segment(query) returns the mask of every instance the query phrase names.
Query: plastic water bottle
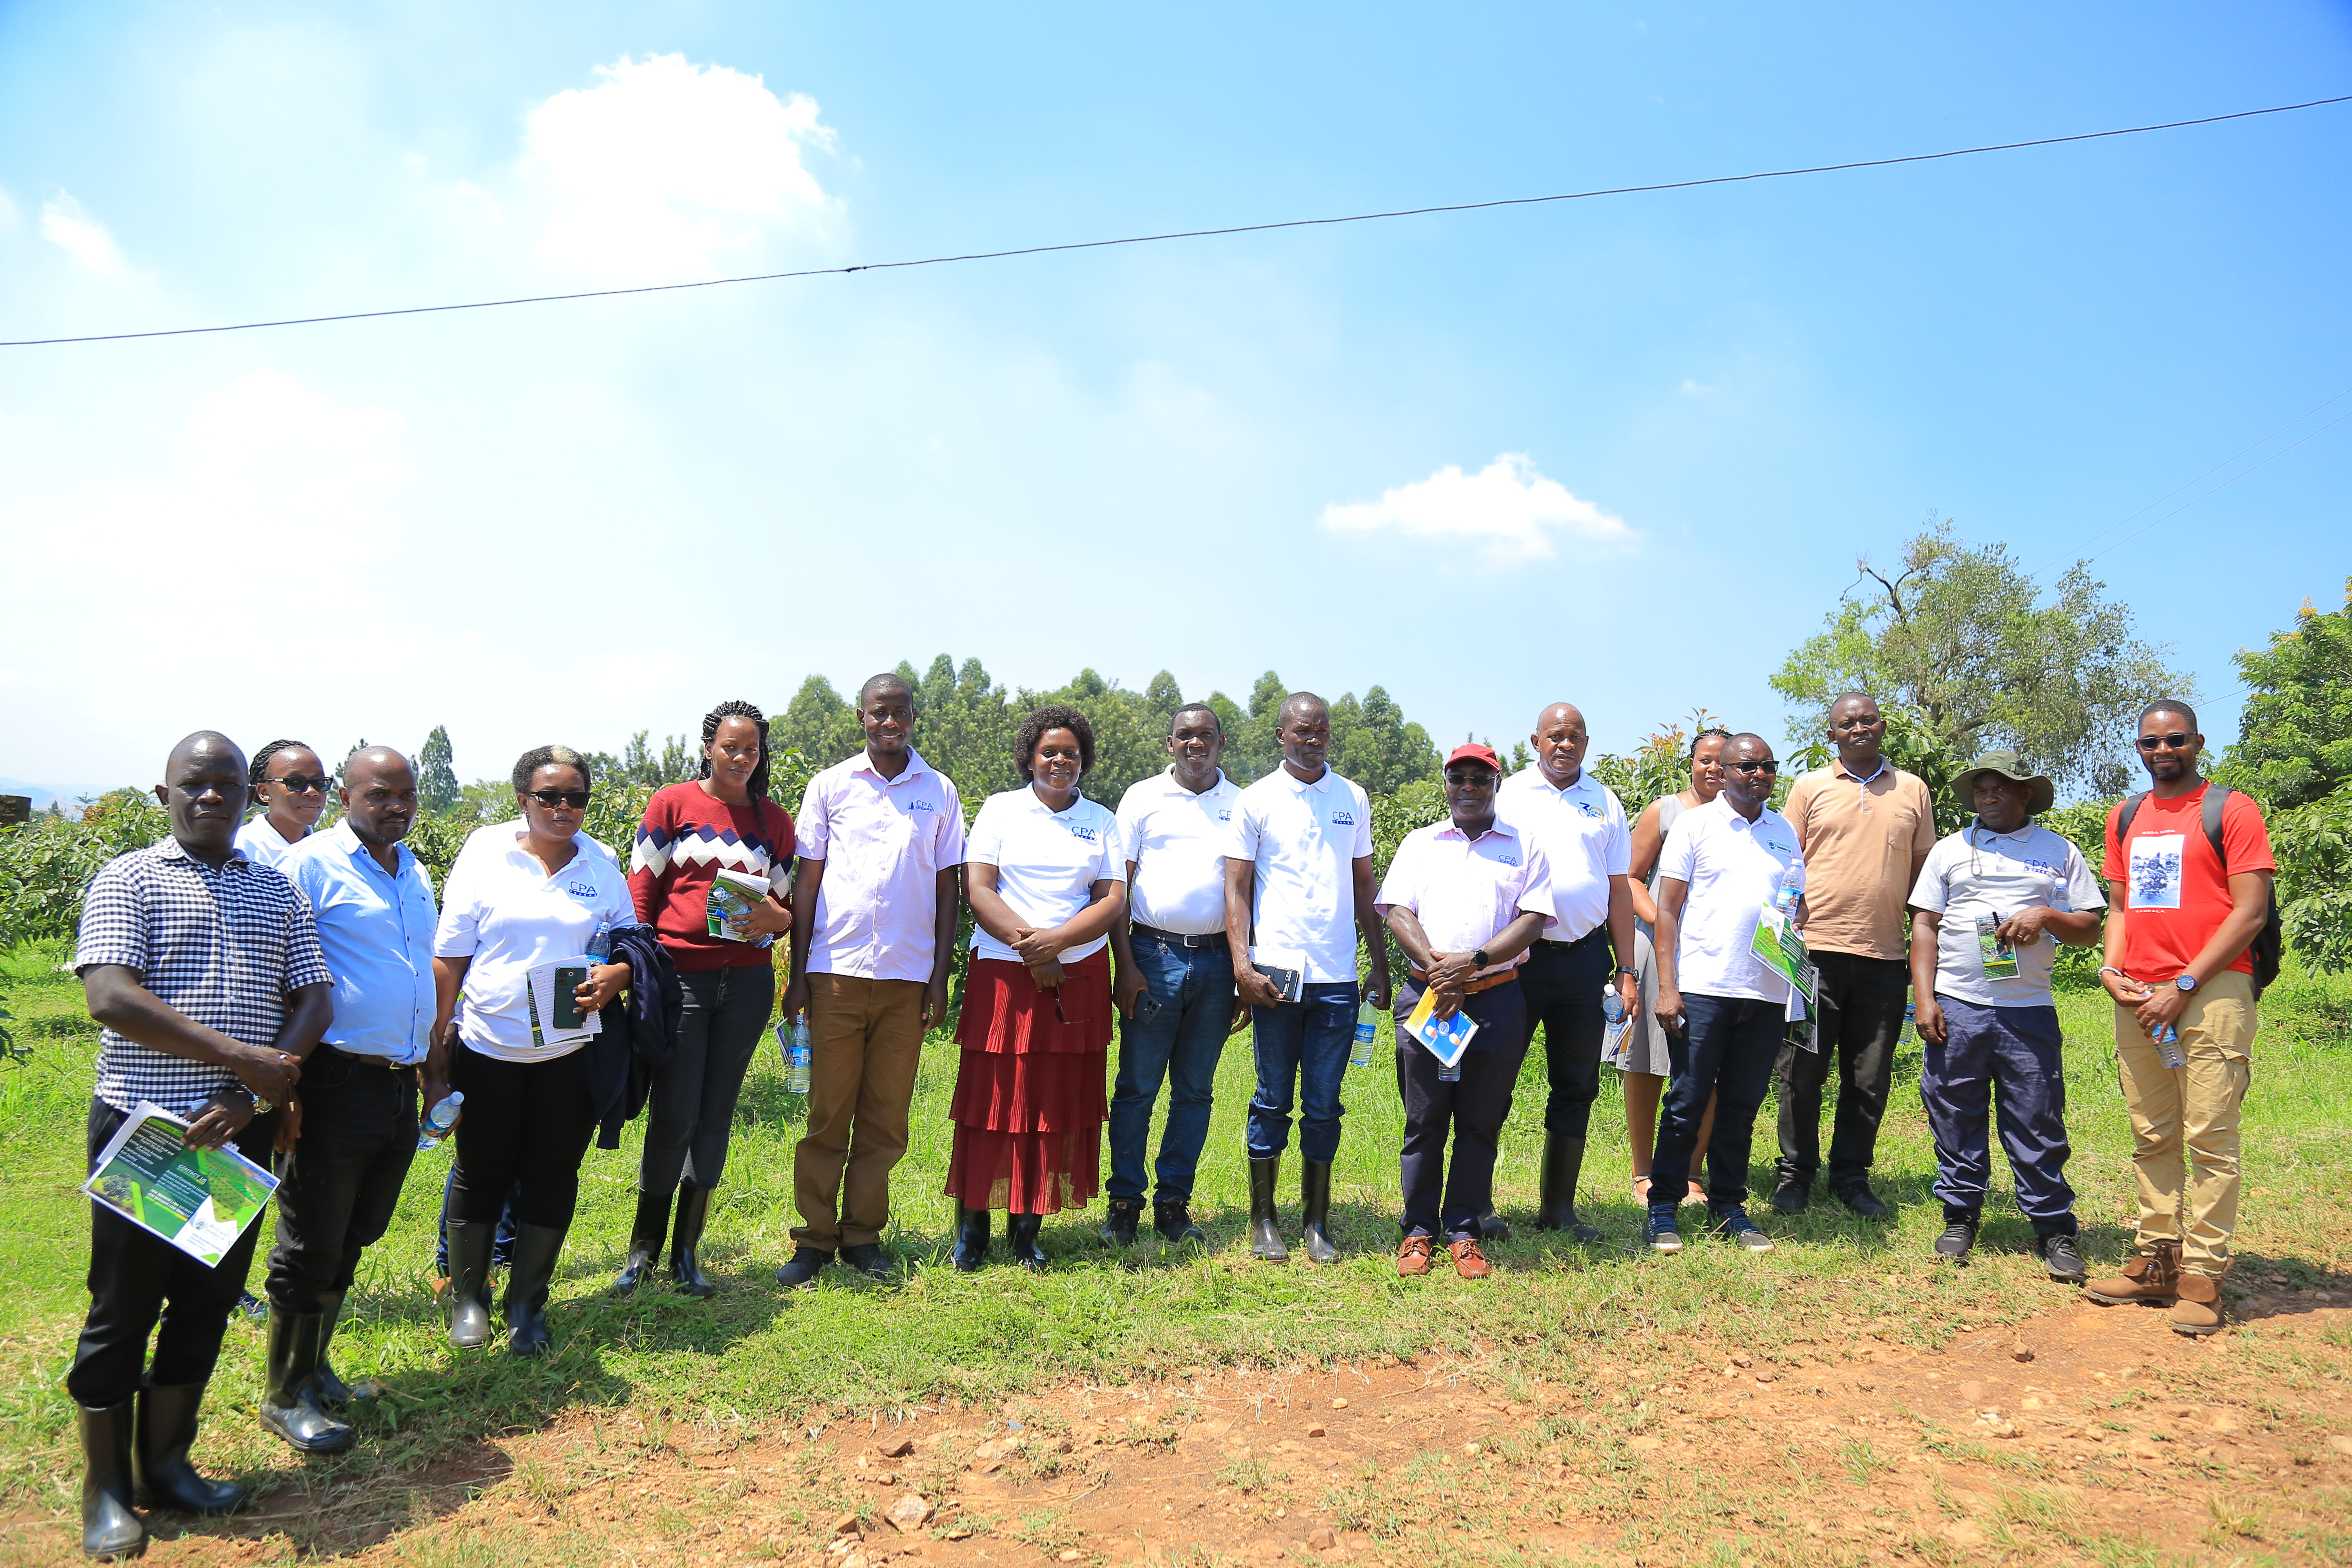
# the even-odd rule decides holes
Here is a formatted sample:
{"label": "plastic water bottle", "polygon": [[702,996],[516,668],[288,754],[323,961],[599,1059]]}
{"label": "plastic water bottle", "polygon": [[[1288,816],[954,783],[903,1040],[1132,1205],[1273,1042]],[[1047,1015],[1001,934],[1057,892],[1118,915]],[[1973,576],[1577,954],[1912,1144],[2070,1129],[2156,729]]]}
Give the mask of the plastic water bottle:
{"label": "plastic water bottle", "polygon": [[415,1148],[418,1152],[429,1151],[447,1137],[453,1130],[462,1110],[464,1096],[462,1091],[452,1089],[425,1114],[422,1121]]}
{"label": "plastic water bottle", "polygon": [[779,1021],[775,1031],[785,1062],[785,1086],[787,1092],[807,1095],[812,1089],[813,1043],[804,1015],[794,1015],[790,1020]]}
{"label": "plastic water bottle", "polygon": [[601,920],[585,950],[588,956],[595,965],[609,963],[612,945],[610,921]]}
{"label": "plastic water bottle", "polygon": [[1457,1057],[1452,1063],[1441,1063],[1438,1074],[1438,1081],[1451,1083],[1459,1082],[1462,1077],[1461,1058]]}
{"label": "plastic water bottle", "polygon": [[1360,1006],[1356,1021],[1353,1043],[1349,1061],[1350,1067],[1365,1067],[1370,1065],[1376,1036],[1377,1013],[1370,1002],[1365,1001]]}
{"label": "plastic water bottle", "polygon": [[2180,1046],[2177,1027],[2167,1023],[2152,1039],[2158,1050],[2159,1058],[2165,1067],[2171,1069],[2183,1068],[2189,1064],[2185,1049]]}
{"label": "plastic water bottle", "polygon": [[1631,1023],[1616,986],[1612,984],[1603,984],[1601,1007],[1605,1022],[1601,1055],[1602,1058],[1612,1063],[1622,1060],[1630,1031]]}
{"label": "plastic water bottle", "polygon": [[1805,890],[1806,874],[1804,860],[1801,857],[1791,860],[1781,875],[1774,894],[1773,906],[1778,912],[1793,921],[1797,907]]}
{"label": "plastic water bottle", "polygon": [[1898,1042],[1905,1046],[1916,1046],[1921,1043],[1916,1026],[1916,1003],[1906,1002]]}

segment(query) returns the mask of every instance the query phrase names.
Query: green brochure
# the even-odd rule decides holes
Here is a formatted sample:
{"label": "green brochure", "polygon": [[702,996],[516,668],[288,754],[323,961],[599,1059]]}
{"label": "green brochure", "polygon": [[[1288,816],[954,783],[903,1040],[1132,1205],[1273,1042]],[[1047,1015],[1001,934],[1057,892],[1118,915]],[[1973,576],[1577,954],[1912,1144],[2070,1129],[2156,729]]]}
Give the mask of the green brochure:
{"label": "green brochure", "polygon": [[262,1211],[278,1184],[277,1178],[231,1148],[197,1149],[182,1142],[188,1123],[142,1100],[107,1144],[83,1190],[92,1200],[112,1209],[207,1266],[216,1266]]}
{"label": "green brochure", "polygon": [[1816,1001],[1819,971],[1810,963],[1807,945],[1782,912],[1769,907],[1761,910],[1751,941],[1751,952],[1802,995],[1810,1010]]}
{"label": "green brochure", "polygon": [[1978,916],[1975,922],[1979,946],[1984,977],[1990,980],[2017,977],[2020,972],[2018,959],[2014,946],[1998,935],[1998,928],[2005,918],[1997,913]]}

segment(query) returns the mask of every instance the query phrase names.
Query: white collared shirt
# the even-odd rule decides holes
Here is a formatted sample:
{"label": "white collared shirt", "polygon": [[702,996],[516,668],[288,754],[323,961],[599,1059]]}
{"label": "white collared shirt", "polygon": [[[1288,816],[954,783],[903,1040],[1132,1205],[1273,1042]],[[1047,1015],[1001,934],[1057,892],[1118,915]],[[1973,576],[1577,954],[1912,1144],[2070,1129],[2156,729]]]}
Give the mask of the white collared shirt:
{"label": "white collared shirt", "polygon": [[1911,907],[1940,914],[1935,991],[1982,1007],[2043,1005],[2052,1004],[2051,978],[2058,943],[2050,934],[2015,949],[2019,973],[2005,979],[1987,979],[1976,921],[1980,915],[2004,919],[2034,905],[2069,912],[2105,908],[2107,900],[2077,846],[2061,836],[2031,821],[2016,832],[1996,835],[1972,820],[1965,829],[1939,840],[1931,849],[1907,900]]}
{"label": "white collared shirt", "polygon": [[882,776],[865,750],[814,776],[805,789],[796,825],[801,858],[823,864],[806,970],[871,979],[929,982],[936,956],[939,871],[961,865],[966,858],[964,820],[957,787],[909,746],[906,765],[894,779]]}
{"label": "white collared shirt", "polygon": [[1124,793],[1117,814],[1126,855],[1137,867],[1130,891],[1129,918],[1133,923],[1186,935],[1202,935],[1224,931],[1225,852],[1231,835],[1230,823],[1240,789],[1219,770],[1214,785],[1197,795],[1178,781],[1173,766],[1136,783]]}
{"label": "white collared shirt", "polygon": [[[1413,830],[1400,843],[1379,892],[1376,907],[1384,918],[1392,908],[1402,907],[1414,913],[1433,952],[1475,952],[1526,910],[1543,916],[1546,928],[1557,923],[1549,892],[1555,879],[1543,850],[1498,818],[1487,831],[1472,840],[1449,820]],[[1516,966],[1527,959],[1524,951],[1508,961],[1477,972],[1482,975]]]}
{"label": "white collared shirt", "polygon": [[1619,799],[1587,769],[1580,770],[1576,783],[1562,790],[1552,785],[1538,766],[1532,765],[1506,779],[1496,791],[1495,805],[1497,817],[1513,825],[1530,844],[1541,850],[1550,868],[1550,899],[1559,918],[1546,937],[1565,942],[1580,939],[1606,924],[1611,878],[1628,874],[1631,858],[1630,826]]}
{"label": "white collared shirt", "polygon": [[1327,768],[1314,784],[1303,783],[1279,763],[1273,772],[1238,793],[1225,856],[1255,864],[1253,946],[1259,951],[1304,953],[1304,984],[1334,984],[1357,980],[1358,931],[1354,904],[1353,861],[1372,856],[1370,800],[1360,787]]}
{"label": "white collared shirt", "polygon": [[241,826],[234,838],[234,847],[252,861],[275,867],[283,859],[294,846],[277,830],[266,812]]}
{"label": "white collared shirt", "polygon": [[1675,982],[1683,993],[1787,1003],[1790,985],[1752,953],[1750,947],[1761,910],[1771,902],[1786,868],[1800,857],[1795,831],[1785,818],[1767,805],[1752,824],[1732,807],[1727,793],[1679,816],[1662,848],[1659,865],[1663,877],[1685,881],[1690,889],[1680,916]]}
{"label": "white collared shirt", "polygon": [[[1070,921],[1091,902],[1093,883],[1102,879],[1126,881],[1126,858],[1116,816],[1109,808],[1081,796],[1065,812],[1050,810],[1031,786],[992,795],[983,803],[971,826],[965,852],[965,864],[986,864],[997,868],[997,892],[1029,928],[1042,931]],[[971,947],[979,958],[1020,962],[1020,955],[976,922]],[[1063,963],[1074,963],[1100,950],[1108,942],[1108,934],[1056,954]]]}
{"label": "white collared shirt", "polygon": [[574,836],[574,857],[551,876],[527,847],[521,821],[480,829],[471,836],[447,877],[433,951],[438,958],[470,957],[458,1013],[458,1036],[469,1048],[498,1059],[523,1062],[554,1059],[585,1045],[585,1035],[532,1045],[528,975],[534,965],[581,959],[601,922],[614,930],[638,923],[624,873],[608,849],[583,834]]}

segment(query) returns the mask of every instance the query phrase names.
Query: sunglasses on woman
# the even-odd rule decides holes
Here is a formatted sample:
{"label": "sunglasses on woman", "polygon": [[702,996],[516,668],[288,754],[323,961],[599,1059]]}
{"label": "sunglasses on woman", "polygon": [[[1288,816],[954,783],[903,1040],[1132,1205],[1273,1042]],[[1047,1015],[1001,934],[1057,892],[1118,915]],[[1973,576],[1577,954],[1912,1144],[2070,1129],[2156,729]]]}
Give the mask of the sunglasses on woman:
{"label": "sunglasses on woman", "polygon": [[278,779],[267,781],[292,793],[302,794],[325,794],[331,782],[328,777],[305,777],[300,775],[289,774]]}
{"label": "sunglasses on woman", "polygon": [[549,807],[566,806],[576,809],[585,808],[591,802],[591,790],[568,790],[542,789],[525,792],[530,797]]}

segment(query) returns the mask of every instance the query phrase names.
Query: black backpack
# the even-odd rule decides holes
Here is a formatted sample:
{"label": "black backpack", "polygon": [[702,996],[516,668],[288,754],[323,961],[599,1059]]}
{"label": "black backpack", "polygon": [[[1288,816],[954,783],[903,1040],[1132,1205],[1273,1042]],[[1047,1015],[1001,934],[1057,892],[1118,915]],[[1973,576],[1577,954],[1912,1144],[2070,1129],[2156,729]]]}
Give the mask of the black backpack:
{"label": "black backpack", "polygon": [[[2283,924],[2274,882],[2270,890],[2265,921],[2251,942],[2252,991],[2257,998],[2279,973],[2284,946]],[[2232,793],[2227,785],[2209,783],[2201,808],[2202,826],[2207,837],[2227,879],[2228,868],[2223,841],[2223,816],[2229,795]],[[2150,792],[2144,790],[2126,798],[2120,806],[2116,837],[2120,847],[2126,840],[2135,814]]]}

